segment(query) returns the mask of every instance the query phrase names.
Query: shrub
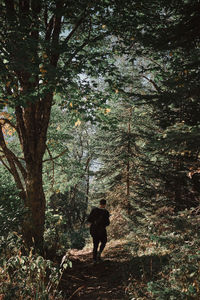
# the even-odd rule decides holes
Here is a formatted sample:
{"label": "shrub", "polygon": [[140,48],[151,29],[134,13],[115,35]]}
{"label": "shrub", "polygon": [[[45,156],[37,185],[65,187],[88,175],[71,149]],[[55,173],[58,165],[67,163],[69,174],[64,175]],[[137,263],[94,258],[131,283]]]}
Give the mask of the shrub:
{"label": "shrub", "polygon": [[32,249],[27,255],[23,255],[24,249],[18,246],[23,243],[20,237],[15,235],[15,237],[6,240],[9,253],[9,255],[7,250],[7,256],[3,256],[0,261],[0,294],[4,296],[4,299],[27,299],[34,300],[38,299],[43,300],[50,299],[54,300],[59,299],[63,299],[61,292],[59,292],[58,287],[61,278],[64,270],[66,267],[71,266],[71,264],[66,255],[64,256],[60,265],[59,265],[36,254],[33,254]]}
{"label": "shrub", "polygon": [[[136,282],[136,268],[140,265],[138,261],[134,260],[133,273],[129,285],[127,289],[132,297],[144,299],[169,300],[183,299],[184,300],[193,300],[200,299],[200,239],[199,231],[200,223],[200,215],[198,215],[198,209],[193,209],[181,211],[176,213],[171,209],[163,209],[158,210],[155,214],[149,215],[145,221],[139,233],[134,240],[132,250],[136,252],[142,262],[143,267],[139,273],[138,271],[140,283]],[[145,258],[147,254],[151,263],[155,254],[162,259],[167,255],[167,260],[160,260],[160,271],[158,267],[159,263],[153,262],[153,266],[157,266],[157,269],[152,268],[152,264],[146,263]],[[137,249],[134,248],[134,243],[137,243]]]}
{"label": "shrub", "polygon": [[20,198],[19,197],[16,187],[12,181],[8,181],[6,177],[4,178],[0,175],[1,184],[0,189],[0,236],[5,236],[9,234],[9,232],[14,231],[20,232],[21,230],[21,222],[23,218],[24,210],[23,204]]}

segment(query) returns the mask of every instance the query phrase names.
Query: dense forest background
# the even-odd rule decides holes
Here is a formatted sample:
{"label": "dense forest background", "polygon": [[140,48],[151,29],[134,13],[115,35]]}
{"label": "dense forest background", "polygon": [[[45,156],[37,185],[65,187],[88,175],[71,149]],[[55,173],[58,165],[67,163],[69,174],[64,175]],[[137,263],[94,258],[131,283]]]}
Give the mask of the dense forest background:
{"label": "dense forest background", "polygon": [[[106,199],[111,216],[111,224],[108,231],[110,240],[123,240],[128,248],[131,256],[139,258],[137,281],[131,272],[126,285],[126,293],[130,299],[200,299],[200,238],[199,234],[200,208],[200,80],[200,2],[196,0],[166,1],[113,1],[103,0],[99,1],[25,0],[5,0],[0,3],[0,161],[0,299],[66,299],[66,292],[59,286],[66,269],[73,267],[67,254],[72,249],[83,249],[89,241],[89,233],[86,220],[91,208],[98,205],[100,199]],[[155,256],[157,268],[152,267],[152,260]],[[130,258],[130,270],[137,266],[132,266]]]}

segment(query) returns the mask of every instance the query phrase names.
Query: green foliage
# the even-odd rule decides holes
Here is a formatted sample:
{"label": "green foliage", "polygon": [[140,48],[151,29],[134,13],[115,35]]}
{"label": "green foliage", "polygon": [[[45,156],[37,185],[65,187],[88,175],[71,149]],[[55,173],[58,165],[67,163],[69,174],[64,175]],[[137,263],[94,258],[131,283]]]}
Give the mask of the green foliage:
{"label": "green foliage", "polygon": [[79,120],[77,116],[71,114],[69,109],[62,110],[58,105],[54,105],[52,109],[52,113],[49,127],[47,144],[48,146],[44,160],[44,185],[47,198],[45,240],[46,249],[55,253],[62,254],[66,249],[73,247],[81,249],[85,243],[85,231],[84,224],[86,217],[90,187],[90,166],[92,162],[92,153],[91,142],[92,130],[90,124]]}
{"label": "green foliage", "polygon": [[[199,248],[200,244],[199,227],[199,218],[198,211],[195,209],[180,211],[177,215],[172,208],[165,206],[146,216],[146,219],[138,217],[140,221],[140,226],[132,230],[132,234],[129,235],[130,243],[129,247],[132,249],[133,259],[130,263],[130,269],[131,279],[128,288],[131,296],[136,298],[143,297],[142,299],[158,299],[162,300],[173,299],[199,299],[200,283],[200,273],[199,267],[200,255]],[[133,226],[135,227],[135,222]]]}
{"label": "green foliage", "polygon": [[75,115],[71,114],[70,109],[60,109],[59,105],[53,105],[48,134],[47,145],[47,149],[44,160],[44,186],[47,197],[59,192],[64,193],[68,190],[71,191],[71,197],[76,197],[76,190],[80,196],[82,192],[82,198],[87,198],[87,187],[88,175],[90,172],[90,167],[93,155],[90,141],[93,134],[90,122],[86,123],[82,120],[79,120],[80,114]]}
{"label": "green foliage", "polygon": [[[138,39],[144,48],[143,55],[148,50],[150,53],[147,60],[147,64],[142,63],[141,73],[145,75],[146,79],[151,85],[148,94],[139,96],[141,100],[145,99],[152,104],[154,112],[154,119],[160,130],[149,140],[149,144],[151,153],[156,152],[158,162],[159,156],[162,160],[157,165],[161,172],[153,171],[152,175],[157,173],[159,178],[164,184],[164,193],[170,195],[172,200],[178,208],[190,207],[199,205],[198,192],[195,191],[194,182],[194,178],[188,176],[190,170],[198,170],[199,162],[199,143],[196,142],[199,138],[198,130],[199,126],[199,61],[194,54],[199,52],[199,34],[197,20],[197,15],[199,15],[199,4],[194,1],[183,1],[180,3],[173,3],[166,1],[155,1],[151,7],[151,14],[147,16],[151,21],[151,25],[148,23],[144,24],[142,32],[138,32]],[[145,7],[141,6],[141,10],[146,14]]]}
{"label": "green foliage", "polygon": [[[113,205],[117,204],[128,207],[133,206],[132,208],[134,211],[136,203],[140,203],[141,207],[146,199],[146,207],[151,205],[149,198],[156,194],[156,183],[153,182],[154,178],[149,178],[153,163],[152,161],[156,156],[155,149],[150,154],[149,147],[149,143],[154,141],[154,136],[158,130],[158,126],[152,122],[152,107],[149,105],[142,106],[135,104],[130,100],[123,98],[123,94],[118,94],[118,102],[113,102],[116,100],[110,100],[110,111],[105,116],[105,118],[102,129],[101,126],[97,132],[94,144],[96,157],[100,164],[100,168],[96,173],[96,179],[97,190],[106,188],[108,198]],[[145,179],[146,172],[147,174]]]}
{"label": "green foliage", "polygon": [[6,177],[5,174],[4,175],[1,167],[0,176],[1,185],[0,188],[0,236],[2,237],[6,237],[11,231],[21,232],[21,223],[23,218],[24,212],[24,208],[18,192],[15,185],[9,175],[9,173]]}
{"label": "green foliage", "polygon": [[[161,235],[156,236],[158,244],[163,244],[166,248],[170,249],[170,258],[169,265],[163,269],[163,276],[157,280],[153,281],[148,284],[148,290],[159,299],[196,299],[200,296],[199,292],[200,288],[200,283],[199,279],[200,274],[199,269],[200,254],[199,249],[200,244],[199,233],[199,215],[195,215],[195,211],[190,211],[186,210],[176,215],[168,216],[162,216],[160,220],[165,222],[165,226],[158,225],[157,229],[162,231]],[[153,239],[155,239],[154,235]]]}
{"label": "green foliage", "polygon": [[85,238],[87,234],[84,224],[86,220],[87,203],[85,202],[81,194],[80,195],[78,191],[75,199],[71,199],[69,191],[64,193],[65,194],[60,193],[54,194],[50,197],[49,202],[47,209],[46,216],[46,228],[44,237],[45,239],[46,248],[51,252],[51,251],[60,255],[68,249],[73,248],[82,249],[85,245]]}
{"label": "green foliage", "polygon": [[61,299],[61,294],[58,287],[64,269],[71,264],[66,257],[64,258],[61,266],[59,266],[49,260],[47,260],[42,257],[32,253],[32,249],[29,253],[21,237],[21,225],[25,211],[17,190],[10,176],[5,176],[1,171],[0,203],[0,260],[0,294],[4,296],[5,299]]}
{"label": "green foliage", "polygon": [[[0,21],[2,31],[0,35],[2,39],[2,49],[0,58],[1,68],[1,82],[0,89],[1,99],[0,101],[2,106],[8,105],[12,106],[21,105],[23,106],[30,102],[33,103],[41,97],[45,97],[49,91],[56,91],[56,93],[63,93],[67,96],[63,104],[68,106],[69,100],[73,102],[79,102],[80,110],[84,111],[85,107],[96,107],[95,103],[83,103],[82,95],[87,95],[90,89],[88,81],[80,80],[80,75],[85,74],[98,77],[113,68],[113,64],[109,57],[112,53],[109,44],[109,37],[111,34],[111,28],[109,25],[113,17],[111,12],[115,4],[114,2],[102,1],[95,3],[94,4],[87,0],[83,1],[70,1],[65,5],[56,1],[42,1],[32,6],[27,6],[22,3],[15,3],[15,5],[8,5],[5,0],[0,4],[0,8],[3,16]],[[20,80],[20,85],[28,84],[29,88],[25,91],[20,89],[18,80],[22,75],[26,77],[26,82]],[[57,20],[56,24],[52,23],[53,17]],[[62,22],[59,21],[62,15]],[[12,41],[15,40],[14,46]],[[16,73],[12,72],[18,70]]]}
{"label": "green foliage", "polygon": [[[6,14],[7,7],[3,2],[0,6],[5,17],[0,19],[2,42],[0,60],[1,67],[0,102],[1,107],[6,105],[26,107],[30,103],[40,103],[33,115],[42,108],[46,100],[46,94],[54,92],[52,113],[47,138],[43,172],[44,185],[47,198],[45,241],[49,251],[61,255],[69,248],[82,248],[85,243],[85,230],[84,225],[88,203],[104,195],[114,207],[118,206],[123,207],[128,226],[134,237],[131,245],[133,253],[137,256],[132,263],[137,265],[137,278],[131,278],[129,289],[131,295],[138,299],[200,299],[199,266],[200,255],[199,224],[198,210],[189,210],[199,206],[200,181],[199,176],[199,87],[199,1],[142,1],[138,3],[126,0],[122,3],[106,0],[93,3],[86,1],[68,1],[64,10],[58,10],[58,1],[48,1],[48,19],[42,18],[46,14],[45,1],[41,1],[40,11],[36,19],[32,13],[20,17],[19,6],[12,7],[16,14]],[[16,251],[14,244],[19,242],[18,237],[19,226],[22,218],[22,211],[20,201],[11,183],[7,182],[0,187],[0,216],[1,250],[5,258],[4,265],[2,290],[9,298],[13,295],[46,299],[49,286],[56,292],[58,282],[57,271],[51,263],[30,253],[27,257]],[[62,12],[61,32],[58,44],[54,42],[53,37],[56,30],[51,28],[51,16],[57,17]],[[9,149],[15,150],[16,158],[21,156],[19,146],[15,139],[8,138]],[[35,127],[41,133],[38,120],[36,117]],[[56,54],[59,58],[58,63],[51,63]],[[27,279],[25,288],[22,277]],[[22,0],[21,6],[22,12],[25,7]],[[52,276],[44,275],[51,270]],[[34,294],[37,289],[40,296]],[[16,42],[13,49],[13,38]],[[44,110],[41,115],[46,115]]]}
{"label": "green foliage", "polygon": [[63,272],[67,267],[71,267],[71,262],[68,260],[67,255],[64,256],[60,265],[56,264],[49,260],[47,260],[40,256],[33,254],[31,249],[27,256],[23,254],[24,250],[22,247],[23,243],[19,236],[15,236],[7,240],[7,246],[9,249],[9,255],[7,252],[7,256],[1,256],[0,262],[2,267],[0,269],[0,291],[1,295],[4,295],[5,299],[62,299],[62,295],[58,288]]}

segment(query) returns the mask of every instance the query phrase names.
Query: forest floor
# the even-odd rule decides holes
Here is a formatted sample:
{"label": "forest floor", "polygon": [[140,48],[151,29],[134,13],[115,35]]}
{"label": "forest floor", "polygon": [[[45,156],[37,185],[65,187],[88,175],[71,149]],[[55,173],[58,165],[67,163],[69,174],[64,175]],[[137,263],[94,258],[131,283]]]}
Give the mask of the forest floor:
{"label": "forest floor", "polygon": [[115,240],[108,243],[107,244],[102,255],[102,261],[96,264],[95,265],[92,259],[92,245],[87,246],[82,250],[70,250],[69,257],[72,263],[72,268],[68,268],[64,273],[61,282],[61,287],[67,296],[66,300],[74,300],[78,299],[85,300],[123,300],[130,299],[127,292],[127,288],[130,274],[130,261],[132,258],[125,241],[121,240]]}

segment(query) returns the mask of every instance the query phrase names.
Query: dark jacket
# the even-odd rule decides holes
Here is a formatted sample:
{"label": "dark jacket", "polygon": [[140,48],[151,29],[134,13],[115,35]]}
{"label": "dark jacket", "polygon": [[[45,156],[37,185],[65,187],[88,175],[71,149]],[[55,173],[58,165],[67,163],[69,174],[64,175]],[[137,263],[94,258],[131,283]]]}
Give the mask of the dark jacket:
{"label": "dark jacket", "polygon": [[97,235],[106,235],[106,225],[107,227],[110,223],[109,217],[109,213],[106,209],[98,208],[94,208],[91,212],[87,220],[87,221],[91,223],[90,230],[90,232],[92,236]]}

